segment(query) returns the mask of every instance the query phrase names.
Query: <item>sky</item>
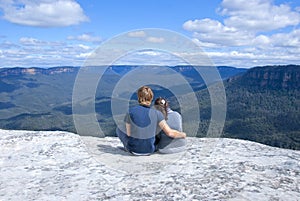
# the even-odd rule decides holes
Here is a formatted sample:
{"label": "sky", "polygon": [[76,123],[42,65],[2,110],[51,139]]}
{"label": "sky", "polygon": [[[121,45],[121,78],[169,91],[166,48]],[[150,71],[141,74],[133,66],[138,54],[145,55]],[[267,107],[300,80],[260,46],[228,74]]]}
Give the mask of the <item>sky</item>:
{"label": "sky", "polygon": [[[82,66],[92,53],[105,43],[120,35],[130,32],[135,33],[135,37],[155,43],[160,43],[163,48],[163,43],[167,41],[163,36],[153,36],[144,33],[144,29],[153,28],[171,31],[182,35],[199,46],[204,53],[209,57],[216,66],[222,65],[246,68],[257,66],[272,65],[300,64],[300,1],[295,0],[171,0],[47,0],[0,0],[0,68],[7,67],[41,67],[64,66]],[[155,62],[162,65],[176,65],[178,61],[172,59],[171,53],[160,53],[153,50],[125,58],[116,63],[120,64],[149,64],[153,57],[162,58],[160,64],[158,58]],[[169,57],[165,61],[163,57]]]}

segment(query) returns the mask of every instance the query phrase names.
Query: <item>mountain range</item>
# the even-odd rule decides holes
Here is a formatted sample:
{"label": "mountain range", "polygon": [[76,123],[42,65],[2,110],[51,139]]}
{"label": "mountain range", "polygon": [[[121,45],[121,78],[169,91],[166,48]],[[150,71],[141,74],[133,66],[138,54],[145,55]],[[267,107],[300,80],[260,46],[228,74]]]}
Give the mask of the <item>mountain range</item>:
{"label": "mountain range", "polygon": [[233,77],[226,80],[225,84],[227,100],[227,116],[223,136],[250,140],[278,147],[296,149],[300,149],[300,66],[291,65],[285,66],[269,66],[252,68],[242,75]]}
{"label": "mountain range", "polygon": [[[273,66],[255,67],[248,69],[221,66],[217,67],[225,87],[227,103],[227,109],[225,126],[221,137],[246,139],[274,146],[293,149],[300,149],[300,79],[300,66],[294,65],[285,66]],[[59,130],[76,132],[72,115],[72,96],[74,83],[80,67],[64,66],[63,67],[43,68],[0,68],[0,129],[47,130]],[[110,66],[105,72],[98,85],[95,100],[95,106],[99,123],[107,136],[114,136],[115,125],[110,108],[111,104],[111,93],[118,82],[124,75],[139,66],[125,66]],[[192,66],[173,66],[172,69],[179,73],[188,81],[197,96],[201,113],[201,119],[197,137],[205,137],[211,116],[209,93],[203,80]],[[154,94],[168,98],[171,102],[174,110],[181,111],[174,95],[162,87],[154,86]],[[191,110],[198,106],[190,105]]]}

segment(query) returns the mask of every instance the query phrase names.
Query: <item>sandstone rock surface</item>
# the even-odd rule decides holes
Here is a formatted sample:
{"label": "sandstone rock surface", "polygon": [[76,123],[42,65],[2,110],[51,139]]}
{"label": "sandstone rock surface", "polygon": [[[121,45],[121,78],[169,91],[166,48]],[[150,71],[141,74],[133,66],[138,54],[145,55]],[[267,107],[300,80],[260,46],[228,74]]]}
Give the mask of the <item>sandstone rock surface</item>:
{"label": "sandstone rock surface", "polygon": [[90,137],[81,137],[75,134],[65,132],[35,131],[14,131],[0,130],[0,200],[103,200],[240,200],[300,200],[300,151],[296,151],[276,148],[252,142],[233,139],[188,138],[188,145],[186,151],[178,154],[165,155],[157,153],[150,156],[132,156],[118,148],[121,144],[117,138],[111,137],[102,138]]}

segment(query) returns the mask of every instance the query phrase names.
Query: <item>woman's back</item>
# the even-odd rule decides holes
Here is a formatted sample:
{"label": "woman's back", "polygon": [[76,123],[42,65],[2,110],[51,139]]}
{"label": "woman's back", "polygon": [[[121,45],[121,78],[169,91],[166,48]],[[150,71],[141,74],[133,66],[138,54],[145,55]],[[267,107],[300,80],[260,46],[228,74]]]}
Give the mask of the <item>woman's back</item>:
{"label": "woman's back", "polygon": [[[158,151],[162,153],[175,153],[183,151],[185,149],[186,141],[184,138],[172,138],[168,136],[162,131],[161,131],[158,136],[159,140],[157,147]],[[180,114],[179,113],[168,108],[167,112],[168,116],[167,114],[168,120],[167,118],[167,123],[170,127],[170,128],[182,131],[182,118]]]}

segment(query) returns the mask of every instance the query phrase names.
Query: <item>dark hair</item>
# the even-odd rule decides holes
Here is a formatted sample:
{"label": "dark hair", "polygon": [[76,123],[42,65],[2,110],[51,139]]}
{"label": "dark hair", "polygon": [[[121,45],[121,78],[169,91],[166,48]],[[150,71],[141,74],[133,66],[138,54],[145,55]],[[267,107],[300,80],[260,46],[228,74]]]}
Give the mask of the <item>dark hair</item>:
{"label": "dark hair", "polygon": [[156,99],[154,103],[154,107],[158,110],[162,112],[166,120],[168,119],[167,115],[168,116],[167,110],[168,106],[168,101],[165,99],[161,97],[160,97]]}

